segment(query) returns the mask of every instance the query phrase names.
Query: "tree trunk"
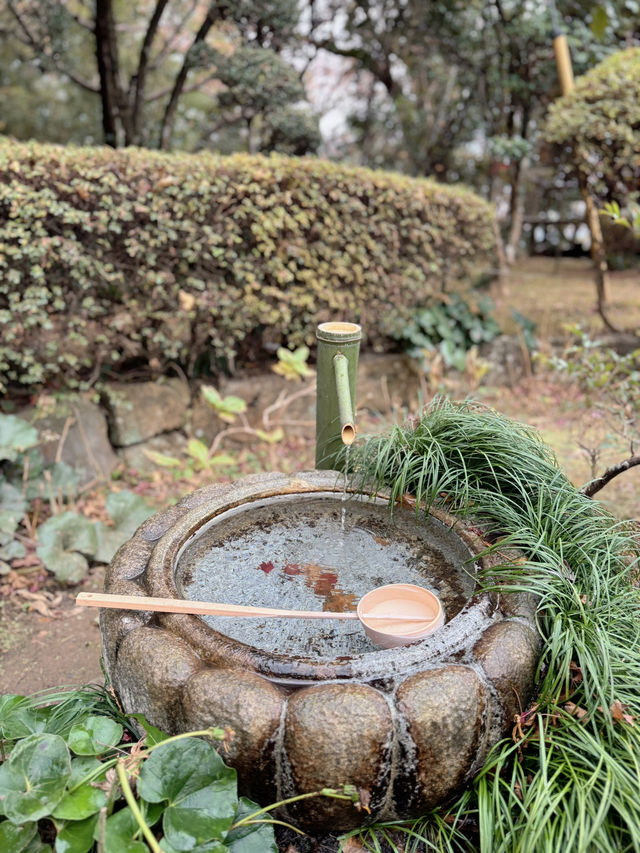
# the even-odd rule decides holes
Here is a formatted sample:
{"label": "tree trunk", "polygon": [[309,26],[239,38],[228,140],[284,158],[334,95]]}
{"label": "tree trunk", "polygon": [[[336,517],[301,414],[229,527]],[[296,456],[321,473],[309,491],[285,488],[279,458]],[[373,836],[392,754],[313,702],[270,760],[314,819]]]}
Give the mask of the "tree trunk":
{"label": "tree trunk", "polygon": [[609,297],[608,266],[601,224],[597,207],[589,189],[586,177],[578,165],[577,170],[579,187],[586,207],[586,221],[590,231],[591,239],[591,256],[593,263],[596,288],[598,312],[606,327],[613,331],[616,331],[606,316],[605,311]]}
{"label": "tree trunk", "polygon": [[146,31],[141,48],[136,74],[132,80],[133,100],[131,120],[132,132],[132,138],[129,144],[140,145],[142,140],[142,127],[144,96],[151,47],[156,36],[161,18],[169,0],[157,0],[153,14]]}
{"label": "tree trunk", "polygon": [[507,262],[512,265],[515,261],[522,232],[524,220],[525,192],[525,186],[529,163],[529,158],[525,156],[518,162],[511,188],[510,215],[511,221],[509,235],[505,248],[505,254]]}
{"label": "tree trunk", "polygon": [[[178,103],[188,76],[191,67],[189,58],[190,48],[185,54],[183,63],[176,77],[162,120],[159,142],[159,148],[165,150],[169,148]],[[204,40],[216,20],[224,15],[226,8],[215,3],[211,3],[204,19],[192,42],[191,48]]]}
{"label": "tree trunk", "polygon": [[116,66],[114,66],[115,48],[113,41],[115,34],[112,0],[96,0],[95,25],[96,53],[100,84],[100,94],[102,110],[102,125],[105,144],[112,147],[118,147],[118,115],[116,89]]}

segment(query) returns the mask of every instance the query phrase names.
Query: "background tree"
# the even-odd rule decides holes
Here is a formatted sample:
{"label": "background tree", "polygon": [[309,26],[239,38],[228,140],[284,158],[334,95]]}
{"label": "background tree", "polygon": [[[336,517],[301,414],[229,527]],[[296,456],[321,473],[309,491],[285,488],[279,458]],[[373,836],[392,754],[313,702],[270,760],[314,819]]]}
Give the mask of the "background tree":
{"label": "background tree", "polygon": [[[350,153],[367,164],[400,169],[414,175],[427,173],[446,181],[466,180],[493,199],[504,198],[503,235],[508,253],[512,258],[521,238],[527,181],[531,165],[538,162],[541,121],[550,102],[559,94],[552,44],[552,24],[548,4],[510,0],[376,0],[309,0],[309,44],[318,52],[328,52],[348,60],[354,81]],[[618,46],[622,38],[633,43],[640,36],[637,4],[619,0],[596,6],[588,0],[558,3],[570,40],[575,71],[581,73]]]}
{"label": "background tree", "polygon": [[[221,128],[226,121],[239,122],[238,114],[247,121],[246,136],[258,116],[275,116],[279,109],[304,100],[304,88],[298,72],[282,58],[282,51],[294,41],[298,12],[295,0],[218,0],[214,2],[163,0],[94,0],[8,0],[0,22],[1,49],[5,54],[19,44],[19,63],[77,87],[91,99],[99,98],[103,141],[111,146],[132,145],[169,148],[177,137],[181,143],[194,146],[210,139],[204,125]],[[260,90],[260,97],[248,104],[248,92]],[[4,132],[14,132],[14,126],[8,121]],[[254,51],[248,63],[246,50]],[[188,95],[198,96],[189,102]]]}

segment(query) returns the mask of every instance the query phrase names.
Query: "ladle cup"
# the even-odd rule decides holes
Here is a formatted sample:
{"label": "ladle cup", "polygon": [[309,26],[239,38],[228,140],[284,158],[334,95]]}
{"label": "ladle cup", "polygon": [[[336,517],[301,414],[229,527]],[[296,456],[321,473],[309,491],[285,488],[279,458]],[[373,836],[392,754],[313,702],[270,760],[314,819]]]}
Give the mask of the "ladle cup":
{"label": "ladle cup", "polygon": [[359,620],[368,636],[376,645],[386,648],[409,644],[425,637],[441,627],[444,622],[444,615],[441,603],[437,597],[427,589],[411,584],[389,584],[372,590],[361,598],[355,612],[313,611],[279,609],[246,605],[194,601],[190,600],[84,592],[77,595],[76,600],[77,605],[122,609],[202,615],[259,618],[285,618]]}

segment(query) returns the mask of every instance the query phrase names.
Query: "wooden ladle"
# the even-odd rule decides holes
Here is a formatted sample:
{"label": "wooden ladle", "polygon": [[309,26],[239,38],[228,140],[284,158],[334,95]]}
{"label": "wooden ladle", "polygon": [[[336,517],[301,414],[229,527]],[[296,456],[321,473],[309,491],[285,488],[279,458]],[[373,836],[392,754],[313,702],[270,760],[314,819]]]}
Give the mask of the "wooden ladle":
{"label": "wooden ladle", "polygon": [[361,598],[355,611],[340,612],[328,611],[290,610],[246,605],[206,602],[179,599],[84,592],[77,595],[76,600],[77,605],[120,609],[231,617],[359,620],[372,641],[386,648],[413,642],[433,632],[444,623],[444,614],[439,599],[427,589],[409,584],[391,584],[374,589]]}

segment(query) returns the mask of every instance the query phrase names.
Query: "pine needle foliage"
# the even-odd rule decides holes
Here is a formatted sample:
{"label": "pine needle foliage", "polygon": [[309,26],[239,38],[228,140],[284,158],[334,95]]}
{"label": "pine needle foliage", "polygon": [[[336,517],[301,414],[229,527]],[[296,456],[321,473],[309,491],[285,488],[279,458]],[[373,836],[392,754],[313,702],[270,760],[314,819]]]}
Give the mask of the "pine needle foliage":
{"label": "pine needle foliage", "polygon": [[559,468],[553,454],[534,430],[473,402],[457,403],[437,398],[414,423],[394,427],[389,435],[373,437],[352,451],[351,483],[364,493],[374,488],[391,494],[391,509],[408,494],[415,498],[418,515],[438,505],[459,516],[470,516],[486,525],[489,553],[517,547],[527,558],[524,564],[509,558],[478,579],[485,589],[531,592],[539,597],[538,624],[543,640],[536,702],[521,716],[513,738],[498,743],[468,792],[448,810],[449,821],[434,818],[424,836],[429,850],[437,827],[438,850],[479,850],[483,853],[557,853],[640,851],[640,591],[637,586],[640,545],[637,525],[617,520],[597,502],[579,493]]}

